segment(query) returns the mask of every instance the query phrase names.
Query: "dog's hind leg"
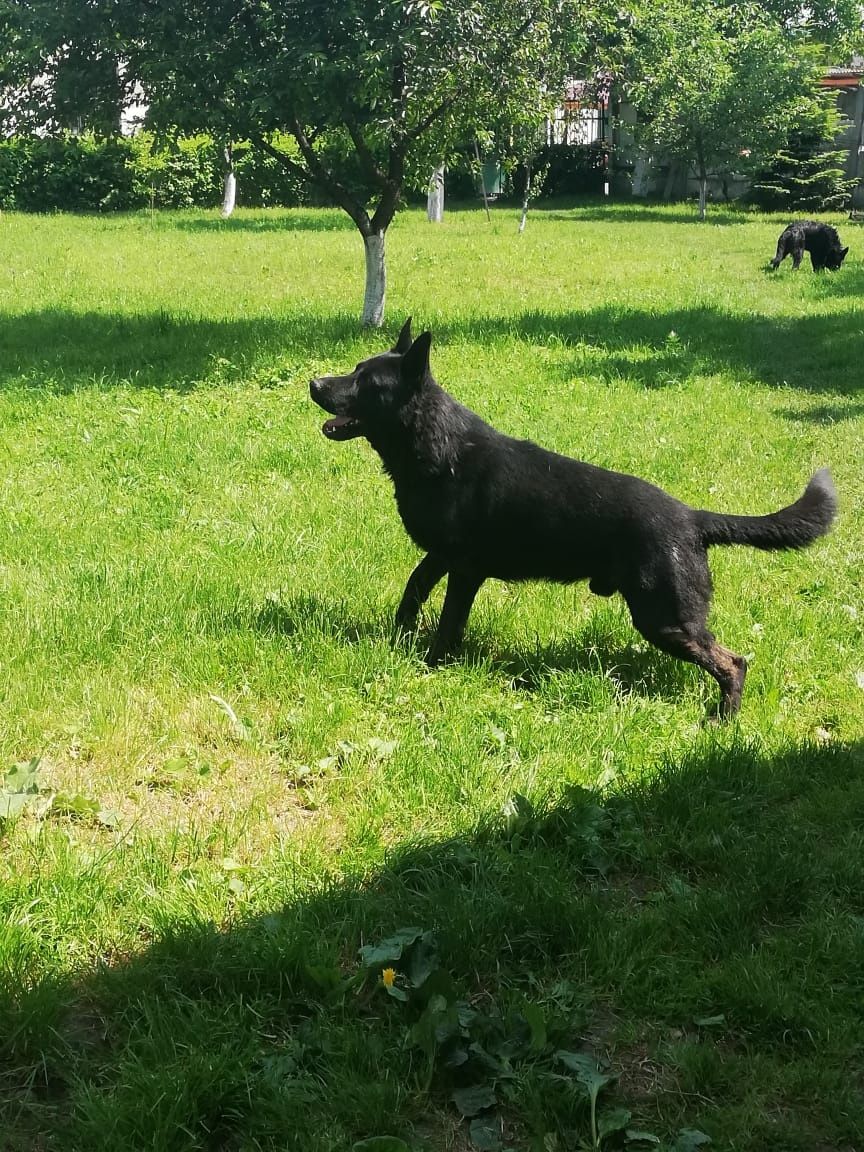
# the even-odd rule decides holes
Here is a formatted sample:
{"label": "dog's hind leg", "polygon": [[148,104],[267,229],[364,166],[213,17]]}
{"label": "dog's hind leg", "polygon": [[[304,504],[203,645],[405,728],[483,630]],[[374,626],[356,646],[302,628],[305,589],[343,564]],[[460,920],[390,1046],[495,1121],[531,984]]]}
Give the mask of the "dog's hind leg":
{"label": "dog's hind leg", "polygon": [[396,613],[395,621],[397,628],[411,628],[415,623],[420,609],[428,598],[436,584],[446,575],[448,568],[447,563],[441,558],[429,552],[417,565],[410,576]]}
{"label": "dog's hind leg", "polygon": [[448,577],[447,590],[436,636],[427,658],[427,664],[436,665],[461,642],[469,614],[475,598],[485,578],[469,572],[451,570]]}
{"label": "dog's hind leg", "polygon": [[740,707],[747,667],[745,658],[735,654],[721,646],[710,631],[703,629],[699,635],[689,635],[683,631],[674,629],[647,638],[658,647],[681,659],[698,665],[706,670],[719,684],[721,695],[717,715],[724,719],[734,716]]}
{"label": "dog's hind leg", "polygon": [[682,660],[693,663],[706,670],[719,684],[721,695],[717,716],[725,719],[733,716],[739,711],[747,668],[746,660],[721,646],[705,625],[704,619],[691,623],[675,620],[674,594],[670,597],[668,593],[659,595],[655,594],[627,598],[634,625],[640,633],[656,647]]}

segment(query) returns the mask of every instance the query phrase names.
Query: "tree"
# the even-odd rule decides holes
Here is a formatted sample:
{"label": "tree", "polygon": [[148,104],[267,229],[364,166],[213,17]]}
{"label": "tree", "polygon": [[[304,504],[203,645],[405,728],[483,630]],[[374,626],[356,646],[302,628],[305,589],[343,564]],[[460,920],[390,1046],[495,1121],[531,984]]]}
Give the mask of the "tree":
{"label": "tree", "polygon": [[[447,0],[273,0],[265,5],[243,0],[93,0],[84,6],[80,0],[0,0],[7,6],[27,8],[29,35],[40,40],[39,65],[51,75],[72,50],[113,54],[123,62],[122,79],[128,93],[138,83],[149,106],[148,122],[159,131],[208,131],[219,138],[251,142],[350,215],[363,239],[367,264],[363,324],[378,326],[383,320],[386,286],[385,235],[407,187],[425,188],[429,171],[447,158],[493,114],[498,121],[510,106],[516,111],[544,77],[559,85],[569,70],[591,0]],[[76,19],[83,6],[92,14],[83,30]],[[277,132],[292,138],[290,151],[277,144]]]}
{"label": "tree", "polygon": [[659,9],[652,4],[635,10],[625,82],[627,93],[640,115],[639,136],[643,147],[695,168],[699,179],[699,215],[705,217],[709,170],[748,170],[784,146],[791,132],[812,118],[817,104],[818,54],[807,40],[803,26],[795,30],[756,4],[717,5],[707,0],[678,0]]}
{"label": "tree", "polygon": [[45,0],[0,0],[0,132],[23,134],[34,128],[78,131],[85,127],[98,135],[109,136],[119,131],[125,86],[120,61],[109,38],[104,38],[104,20],[95,4],[63,1],[57,9]]}
{"label": "tree", "polygon": [[843,165],[846,149],[824,149],[825,133],[802,130],[791,134],[787,146],[771,158],[764,169],[756,173],[748,197],[749,201],[768,211],[792,211],[799,212],[838,211],[848,208],[851,193],[858,179],[846,177]]}

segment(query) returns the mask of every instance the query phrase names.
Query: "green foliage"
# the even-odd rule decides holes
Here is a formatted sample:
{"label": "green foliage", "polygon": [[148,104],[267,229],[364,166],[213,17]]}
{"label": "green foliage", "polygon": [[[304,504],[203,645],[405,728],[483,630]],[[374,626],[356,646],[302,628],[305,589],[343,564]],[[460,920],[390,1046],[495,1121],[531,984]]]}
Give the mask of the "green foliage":
{"label": "green foliage", "polygon": [[[537,198],[543,200],[572,196],[602,196],[604,183],[607,177],[606,156],[603,148],[591,146],[571,146],[560,144],[551,144],[540,148],[534,161],[535,166],[545,172],[542,188],[538,191]],[[521,196],[524,182],[524,169],[519,169],[514,179],[516,193]]]}
{"label": "green foliage", "polygon": [[[404,1006],[407,1048],[420,1052],[419,1080],[422,1092],[436,1091],[450,1103],[465,1123],[471,1146],[482,1152],[502,1152],[504,1128],[526,1127],[533,1147],[555,1146],[560,1134],[578,1138],[578,1147],[600,1152],[611,1144],[635,1148],[647,1144],[674,1152],[683,1152],[711,1142],[708,1136],[695,1129],[679,1130],[673,1146],[652,1133],[630,1128],[631,1110],[607,1102],[607,1089],[617,1081],[588,1050],[573,1051],[556,1047],[563,1040],[577,1042],[584,1018],[572,995],[561,995],[561,986],[541,1003],[527,999],[517,1006],[481,1008],[458,992],[451,974],[439,968],[437,940],[432,932],[410,927],[360,949],[361,962],[367,973],[384,961],[398,962],[405,986],[398,998]],[[554,820],[525,815],[522,834],[543,837],[553,823],[561,828],[564,812],[571,812],[569,802]],[[549,1088],[545,1113],[529,1122],[530,1098],[540,1085]],[[505,805],[505,827],[509,833],[509,809],[528,810],[526,798],[517,796],[515,804]],[[412,974],[420,948],[425,958],[423,979],[418,982]],[[582,803],[578,799],[572,811],[578,812]]]}
{"label": "green foliage", "polygon": [[18,763],[8,770],[0,785],[0,832],[4,823],[27,813],[37,819],[53,816],[99,823],[105,827],[114,827],[117,814],[104,808],[94,799],[80,793],[53,792],[43,784],[39,770],[40,762],[37,757],[30,761]]}
{"label": "green foliage", "polygon": [[[528,12],[517,1],[385,4],[364,0],[334,6],[325,0],[251,8],[232,1],[191,0],[180,8],[171,0],[125,0],[110,7],[89,8],[82,20],[79,3],[38,0],[24,14],[11,9],[19,69],[40,67],[48,81],[28,90],[23,102],[34,115],[41,92],[43,119],[56,123],[69,71],[77,78],[76,91],[86,93],[87,66],[101,75],[107,60],[122,57],[122,90],[130,98],[139,83],[152,125],[161,130],[251,141],[299,179],[335,200],[363,230],[371,227],[367,204],[373,200],[377,229],[387,228],[404,187],[424,188],[431,166],[473,137],[502,123],[538,126],[573,63],[589,0],[545,0]],[[297,148],[285,149],[279,135],[287,130]]]}
{"label": "green foliage", "polygon": [[0,207],[9,210],[34,211],[101,211],[136,207],[145,202],[140,190],[136,188],[132,146],[124,140],[97,140],[91,136],[51,137],[19,137],[0,140]]}
{"label": "green foliage", "polygon": [[693,165],[704,185],[708,170],[746,171],[784,145],[790,133],[822,114],[823,100],[816,87],[820,58],[802,36],[793,34],[760,6],[746,4],[727,7],[712,0],[699,0],[697,4],[645,5],[636,9],[625,71],[626,92],[640,114],[637,135],[645,152],[663,154]]}
{"label": "green foliage", "polygon": [[38,772],[39,759],[35,759],[27,763],[19,763],[6,772],[0,790],[0,829],[4,822],[22,814],[27,807],[38,799],[40,791]]}
{"label": "green foliage", "polygon": [[[159,140],[148,132],[133,136],[102,139],[90,135],[16,136],[0,141],[0,209],[38,212],[61,211],[82,212],[122,211],[149,206],[161,208],[208,207],[219,202],[222,169],[221,148],[208,136]],[[240,203],[253,206],[298,205],[308,199],[308,190],[291,174],[269,157],[241,145],[235,148]]]}
{"label": "green foliage", "polygon": [[846,154],[843,150],[824,149],[822,138],[812,132],[792,133],[787,147],[771,158],[766,166],[755,174],[747,199],[751,203],[766,211],[802,212],[841,211],[848,208],[851,192],[857,181],[846,177],[843,165]]}

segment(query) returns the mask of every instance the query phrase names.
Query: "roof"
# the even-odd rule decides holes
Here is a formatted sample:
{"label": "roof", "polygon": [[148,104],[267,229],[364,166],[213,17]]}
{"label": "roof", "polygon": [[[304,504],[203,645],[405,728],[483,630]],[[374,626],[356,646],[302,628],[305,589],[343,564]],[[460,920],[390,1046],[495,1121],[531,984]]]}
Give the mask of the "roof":
{"label": "roof", "polygon": [[833,66],[826,69],[820,79],[820,86],[834,88],[857,88],[864,77],[864,60],[857,56],[849,66]]}

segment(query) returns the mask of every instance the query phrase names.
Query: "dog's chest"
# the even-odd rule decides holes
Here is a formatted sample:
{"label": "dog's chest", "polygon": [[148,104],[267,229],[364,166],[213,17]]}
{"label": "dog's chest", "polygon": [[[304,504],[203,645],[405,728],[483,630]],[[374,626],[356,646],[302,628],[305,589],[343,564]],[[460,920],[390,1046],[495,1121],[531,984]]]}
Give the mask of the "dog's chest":
{"label": "dog's chest", "polygon": [[414,542],[425,551],[441,550],[452,542],[453,530],[454,496],[451,483],[441,477],[428,480],[395,481],[395,493],[398,510],[404,526]]}

